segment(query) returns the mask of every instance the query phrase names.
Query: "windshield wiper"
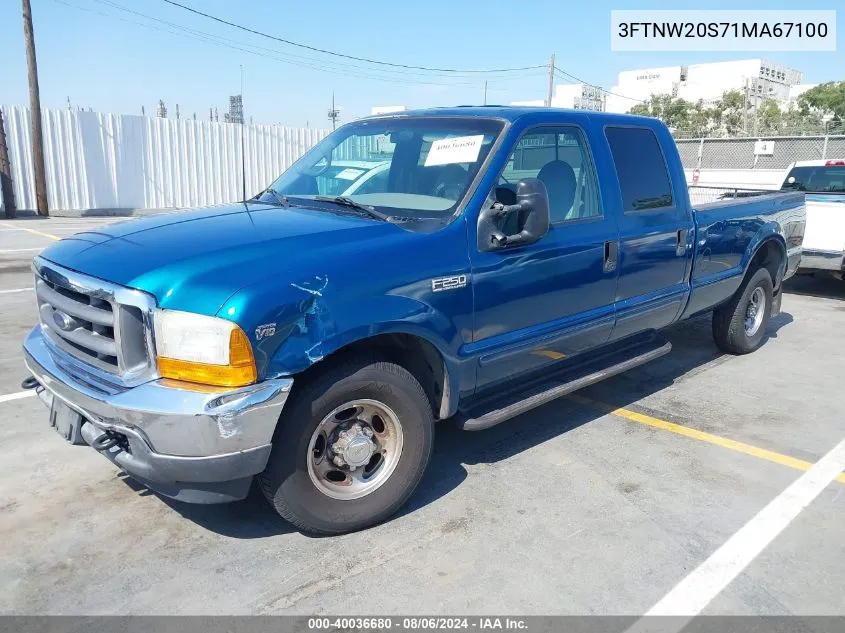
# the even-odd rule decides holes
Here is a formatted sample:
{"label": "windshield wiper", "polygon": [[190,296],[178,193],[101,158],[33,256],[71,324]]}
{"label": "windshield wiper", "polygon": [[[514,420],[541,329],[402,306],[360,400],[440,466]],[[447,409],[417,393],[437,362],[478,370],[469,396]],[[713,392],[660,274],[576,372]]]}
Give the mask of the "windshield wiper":
{"label": "windshield wiper", "polygon": [[267,193],[269,193],[273,197],[276,204],[284,208],[288,208],[290,204],[287,198],[275,191],[272,187],[268,187],[268,188],[258,194],[249,200],[254,201],[258,201],[260,197]]}
{"label": "windshield wiper", "polygon": [[328,202],[347,207],[362,212],[375,219],[389,222],[393,220],[392,216],[386,215],[376,210],[372,206],[359,203],[347,197],[343,196],[331,197],[333,196],[321,196],[317,195],[312,199],[323,202]]}

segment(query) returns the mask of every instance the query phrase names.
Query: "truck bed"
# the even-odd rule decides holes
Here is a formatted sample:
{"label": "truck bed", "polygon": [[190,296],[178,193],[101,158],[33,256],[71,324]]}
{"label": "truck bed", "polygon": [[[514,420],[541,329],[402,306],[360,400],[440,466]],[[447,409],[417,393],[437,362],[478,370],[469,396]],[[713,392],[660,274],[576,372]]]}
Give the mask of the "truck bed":
{"label": "truck bed", "polygon": [[787,263],[783,278],[793,275],[800,262],[805,212],[803,194],[796,192],[769,192],[759,191],[752,195],[722,198],[711,202],[695,205],[693,209],[696,235],[692,273],[690,300],[684,313],[686,317],[711,309],[725,301],[736,291],[758,245],[768,239],[775,239],[785,251]]}

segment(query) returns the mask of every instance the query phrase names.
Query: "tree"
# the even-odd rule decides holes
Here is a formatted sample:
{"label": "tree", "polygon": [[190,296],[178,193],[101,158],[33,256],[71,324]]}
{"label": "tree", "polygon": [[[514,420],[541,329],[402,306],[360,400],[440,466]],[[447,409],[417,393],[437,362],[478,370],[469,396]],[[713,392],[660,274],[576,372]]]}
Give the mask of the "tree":
{"label": "tree", "polygon": [[689,112],[693,105],[683,99],[675,98],[670,95],[652,95],[647,102],[635,105],[630,111],[630,113],[657,118],[663,121],[672,129],[685,129],[689,123]]}
{"label": "tree", "polygon": [[823,116],[833,116],[836,123],[840,123],[839,116],[845,117],[845,82],[834,82],[818,86],[799,97],[799,108],[791,106],[784,112],[776,100],[768,98],[761,101],[757,106],[748,100],[743,90],[726,91],[711,107],[707,107],[701,99],[696,104],[670,95],[651,95],[648,101],[634,106],[629,112],[661,119],[669,126],[675,136],[681,138],[698,138],[711,135],[722,136],[733,136],[749,134],[766,135],[798,132],[816,134],[825,132]]}
{"label": "tree", "polygon": [[714,122],[720,127],[724,128],[729,135],[733,135],[745,129],[745,125],[747,110],[747,100],[744,94],[738,90],[732,90],[724,93],[720,101],[717,102],[714,107]]}
{"label": "tree", "polygon": [[706,108],[702,99],[699,99],[697,103],[688,111],[688,127],[690,136],[694,138],[708,136],[711,132],[716,115],[715,108]]}
{"label": "tree", "polygon": [[813,111],[832,117],[836,122],[845,118],[845,81],[841,82],[828,82],[820,84],[802,94],[798,99],[799,111],[806,116]]}
{"label": "tree", "polygon": [[757,134],[764,135],[770,135],[779,133],[783,127],[783,115],[777,102],[773,99],[767,98],[759,106],[755,115]]}

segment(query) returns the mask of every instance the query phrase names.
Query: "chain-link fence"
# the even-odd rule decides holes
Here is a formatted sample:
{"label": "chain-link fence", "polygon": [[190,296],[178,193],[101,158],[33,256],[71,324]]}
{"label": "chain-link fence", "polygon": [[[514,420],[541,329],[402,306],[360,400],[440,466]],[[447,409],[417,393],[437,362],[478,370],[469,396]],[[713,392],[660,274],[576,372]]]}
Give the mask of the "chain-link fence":
{"label": "chain-link fence", "polygon": [[773,137],[836,136],[845,135],[845,121],[837,120],[829,121],[806,121],[798,123],[783,124],[779,123],[770,124],[765,121],[757,125],[750,121],[746,126],[726,126],[718,128],[713,128],[709,126],[671,126],[673,136],[677,139],[699,139],[703,136],[707,138],[750,138]]}
{"label": "chain-link fence", "polygon": [[845,158],[845,135],[829,136],[781,136],[738,138],[675,139],[685,169],[755,169],[759,170],[772,169],[784,169],[794,161]]}

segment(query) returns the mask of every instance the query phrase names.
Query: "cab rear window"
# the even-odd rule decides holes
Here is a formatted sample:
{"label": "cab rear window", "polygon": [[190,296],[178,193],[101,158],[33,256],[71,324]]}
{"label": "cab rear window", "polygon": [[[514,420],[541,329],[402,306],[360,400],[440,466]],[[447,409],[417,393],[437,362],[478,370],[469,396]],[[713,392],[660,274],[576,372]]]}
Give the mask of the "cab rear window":
{"label": "cab rear window", "polygon": [[617,173],[625,213],[654,210],[674,206],[669,174],[664,156],[657,138],[651,129],[634,127],[607,127],[605,131]]}
{"label": "cab rear window", "polygon": [[783,189],[800,191],[810,193],[841,194],[845,193],[845,165],[820,165],[816,166],[795,166],[788,174],[782,186]]}

